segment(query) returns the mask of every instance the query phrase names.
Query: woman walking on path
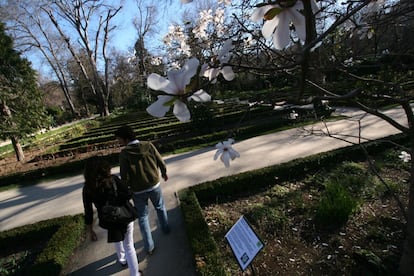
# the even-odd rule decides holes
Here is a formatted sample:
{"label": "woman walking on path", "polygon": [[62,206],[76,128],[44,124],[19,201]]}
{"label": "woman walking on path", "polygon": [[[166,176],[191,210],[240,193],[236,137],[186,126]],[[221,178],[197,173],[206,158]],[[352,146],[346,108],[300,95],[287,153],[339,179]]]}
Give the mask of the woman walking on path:
{"label": "woman walking on path", "polygon": [[[99,157],[95,157],[86,161],[84,174],[85,182],[82,193],[85,216],[85,222],[89,234],[92,241],[97,241],[97,236],[93,228],[93,205],[95,205],[98,214],[99,224],[101,227],[108,230],[107,243],[114,243],[118,260],[122,267],[129,266],[130,276],[142,276],[142,272],[139,269],[138,261],[133,239],[134,220],[126,224],[113,224],[105,222],[102,218],[102,208],[107,202],[112,201],[120,205],[131,199],[131,194],[128,189],[117,176],[111,175],[111,168],[109,163]],[[113,186],[116,185],[116,192]]]}
{"label": "woman walking on path", "polygon": [[138,220],[144,243],[144,248],[150,256],[155,249],[148,218],[148,200],[150,200],[156,210],[159,223],[160,223],[162,231],[167,235],[170,231],[170,227],[168,222],[168,218],[160,185],[160,172],[163,179],[167,182],[168,178],[165,163],[157,149],[151,142],[145,141],[138,141],[132,129],[128,126],[121,126],[115,133],[119,143],[125,147],[121,150],[119,158],[120,164],[120,173],[122,181],[131,188],[134,193],[133,198],[134,204],[138,212]]}

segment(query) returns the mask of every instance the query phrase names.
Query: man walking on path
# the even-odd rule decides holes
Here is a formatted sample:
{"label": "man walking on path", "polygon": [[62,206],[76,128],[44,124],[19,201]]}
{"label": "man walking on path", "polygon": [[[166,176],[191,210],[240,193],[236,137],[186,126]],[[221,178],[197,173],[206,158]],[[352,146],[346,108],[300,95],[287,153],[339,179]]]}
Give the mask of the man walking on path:
{"label": "man walking on path", "polygon": [[138,221],[144,243],[144,248],[150,256],[155,248],[148,217],[148,201],[150,199],[157,213],[159,223],[163,232],[167,235],[170,231],[170,227],[160,185],[159,170],[164,181],[168,180],[165,163],[155,146],[150,142],[137,140],[131,127],[127,126],[122,126],[114,133],[121,145],[125,146],[121,151],[119,157],[121,179],[134,191],[133,198],[134,204],[138,211]]}

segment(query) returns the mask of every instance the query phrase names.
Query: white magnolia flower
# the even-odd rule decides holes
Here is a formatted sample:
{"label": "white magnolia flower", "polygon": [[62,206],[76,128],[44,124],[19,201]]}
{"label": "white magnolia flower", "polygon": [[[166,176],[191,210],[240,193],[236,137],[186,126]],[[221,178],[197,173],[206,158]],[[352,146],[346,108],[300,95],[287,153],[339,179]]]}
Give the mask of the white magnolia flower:
{"label": "white magnolia flower", "polygon": [[296,120],[299,116],[299,115],[294,109],[289,115],[289,119]]}
{"label": "white magnolia flower", "polygon": [[224,42],[224,44],[222,48],[217,56],[212,59],[212,64],[204,64],[201,71],[201,75],[208,78],[212,83],[216,83],[217,77],[221,72],[225,80],[230,81],[234,79],[235,75],[233,71],[231,66],[223,65],[230,61],[232,47],[233,47],[231,38]]}
{"label": "white magnolia flower", "polygon": [[[211,96],[203,90],[199,90],[195,92],[187,90],[191,80],[193,76],[197,73],[197,69],[199,65],[199,61],[195,58],[191,58],[181,69],[168,71],[168,79],[154,73],[148,76],[147,84],[150,89],[163,91],[168,95],[159,95],[158,100],[146,109],[149,114],[156,117],[163,117],[169,110],[171,105],[174,105],[173,112],[176,117],[182,122],[187,122],[192,118],[185,102],[191,100],[191,99],[200,102],[206,102],[211,100]],[[187,95],[192,94],[191,97]]]}
{"label": "white magnolia flower", "polygon": [[230,165],[230,160],[234,160],[236,157],[240,157],[240,155],[237,151],[232,148],[232,144],[234,143],[234,140],[230,138],[226,141],[216,144],[216,148],[217,150],[215,154],[214,159],[215,161],[220,155],[220,160],[224,163],[225,167],[229,167]]}
{"label": "white magnolia flower", "polygon": [[407,162],[406,163],[411,161],[411,157],[410,153],[405,152],[407,151],[402,151],[400,155],[399,156],[400,160],[401,158],[403,162]]}
{"label": "white magnolia flower", "polygon": [[[267,39],[273,37],[273,42],[276,49],[283,49],[290,43],[290,24],[294,25],[298,37],[301,41],[305,41],[306,37],[306,24],[304,15],[299,11],[303,10],[303,5],[302,1],[296,1],[292,0],[290,1],[284,1],[285,5],[271,4],[258,7],[252,12],[251,18],[253,21],[266,20],[263,26],[262,31],[263,36]],[[317,5],[315,0],[311,0],[312,9],[317,11]]]}
{"label": "white magnolia flower", "polygon": [[150,62],[152,65],[158,66],[162,64],[162,57],[151,57]]}

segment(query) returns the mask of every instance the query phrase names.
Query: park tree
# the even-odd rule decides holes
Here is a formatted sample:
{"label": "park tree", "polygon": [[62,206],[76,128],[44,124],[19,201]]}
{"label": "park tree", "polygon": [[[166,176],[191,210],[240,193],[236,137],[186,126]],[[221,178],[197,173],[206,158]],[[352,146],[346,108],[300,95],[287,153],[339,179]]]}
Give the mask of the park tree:
{"label": "park tree", "polygon": [[[99,107],[99,113],[103,116],[109,115],[109,106],[111,75],[109,71],[111,61],[108,54],[108,44],[112,33],[115,28],[112,21],[122,7],[122,2],[117,6],[110,5],[103,1],[80,0],[74,1],[63,0],[51,1],[29,1],[22,0],[10,2],[1,9],[9,25],[10,32],[17,38],[20,44],[19,48],[33,49],[38,50],[50,66],[61,85],[73,113],[77,114],[70,97],[70,80],[64,63],[69,57],[74,60],[93,94]],[[86,53],[87,60],[81,58],[80,53]]]}
{"label": "park tree", "polygon": [[[401,147],[409,152],[410,158],[414,153],[414,116],[411,104],[413,99],[414,68],[412,30],[414,19],[414,2],[409,0],[393,1],[379,0],[337,1],[325,0],[316,2],[312,0],[238,1],[218,0],[218,6],[233,4],[233,22],[239,23],[237,28],[225,33],[220,39],[230,39],[231,44],[223,43],[220,51],[209,51],[208,46],[201,56],[194,56],[189,42],[192,38],[181,24],[171,28],[166,40],[174,48],[174,53],[183,55],[173,58],[176,61],[186,57],[187,61],[179,62],[178,68],[168,72],[166,77],[151,73],[148,78],[148,87],[160,93],[157,100],[146,109],[152,116],[163,117],[172,107],[174,115],[181,121],[191,121],[190,101],[206,102],[211,100],[211,92],[206,84],[230,79],[230,66],[238,73],[248,72],[272,79],[293,79],[294,91],[286,99],[305,103],[327,101],[351,104],[384,120],[396,128],[409,138],[409,148]],[[408,206],[402,210],[407,223],[406,238],[400,264],[400,270],[403,275],[411,275],[414,271],[414,201],[414,158],[411,158],[411,176],[409,184]],[[207,10],[199,15],[208,19],[205,25],[206,20],[201,20],[195,25],[191,25],[191,31],[197,29],[197,35],[206,34],[209,41],[214,43],[217,39],[208,30],[208,25],[216,20],[211,11]],[[381,108],[393,105],[400,105],[406,116],[406,123],[402,124],[385,114]],[[334,134],[327,130],[320,129],[321,134],[344,140],[341,134]],[[226,150],[220,148],[222,155],[231,149],[230,140],[221,144]],[[352,144],[359,144],[367,139],[362,135],[355,140],[346,140]],[[226,164],[237,155],[226,156]],[[249,20],[246,19],[244,11],[250,11]]]}
{"label": "park tree", "polygon": [[139,79],[136,77],[138,73],[136,64],[134,61],[134,56],[126,57],[121,53],[114,53],[113,58],[112,69],[114,82],[112,86],[112,101],[115,107],[121,107],[119,106],[127,107],[132,105],[136,101],[136,96],[137,96],[134,92],[137,86],[143,86],[143,84],[139,83]]}
{"label": "park tree", "polygon": [[154,45],[152,40],[157,32],[159,19],[158,10],[161,4],[154,1],[134,0],[137,11],[131,21],[136,33],[135,43],[131,49],[131,53],[126,54],[114,51],[112,58],[111,70],[113,81],[111,88],[112,92],[112,102],[114,106],[133,107],[137,107],[141,108],[147,105],[151,99],[151,96],[146,88],[146,79],[148,72],[163,72],[162,59],[151,52],[148,48],[148,44]]}
{"label": "park tree", "polygon": [[3,17],[9,24],[10,31],[14,36],[17,43],[16,47],[23,52],[36,50],[41,55],[42,59],[45,59],[50,68],[52,74],[57,79],[66,101],[73,118],[80,117],[73,100],[70,88],[70,80],[65,68],[65,64],[67,57],[67,52],[64,47],[65,45],[61,37],[52,31],[52,26],[45,17],[40,8],[41,2],[33,2],[17,1],[15,2],[9,2],[7,6],[3,6],[1,10]]}
{"label": "park tree", "polygon": [[146,41],[153,36],[156,31],[159,18],[157,6],[154,2],[146,3],[142,0],[135,0],[136,5],[138,9],[138,13],[133,19],[133,24],[137,33],[137,38],[134,47],[135,57],[135,61],[137,65],[138,69],[139,75],[143,76],[147,76],[147,70],[148,64],[151,60],[151,56],[146,46]]}
{"label": "park tree", "polygon": [[21,143],[21,139],[36,132],[42,127],[47,127],[49,121],[42,103],[41,93],[37,84],[35,71],[31,67],[30,63],[26,58],[21,57],[20,53],[13,49],[13,43],[12,38],[5,33],[4,25],[0,23],[0,139],[10,139],[12,143],[18,161],[23,161],[25,158]]}

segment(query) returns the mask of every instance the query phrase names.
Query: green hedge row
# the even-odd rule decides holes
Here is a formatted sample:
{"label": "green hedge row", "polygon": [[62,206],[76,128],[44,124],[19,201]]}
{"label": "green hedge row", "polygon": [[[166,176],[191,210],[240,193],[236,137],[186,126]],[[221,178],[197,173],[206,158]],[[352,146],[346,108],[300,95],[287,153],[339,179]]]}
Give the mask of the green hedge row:
{"label": "green hedge row", "polygon": [[[220,253],[216,244],[210,233],[202,212],[201,207],[210,203],[225,202],[231,199],[254,193],[262,188],[267,187],[274,182],[276,176],[279,181],[297,179],[313,173],[323,168],[327,169],[331,168],[344,161],[358,161],[366,159],[360,145],[355,145],[303,158],[297,159],[284,163],[234,175],[202,183],[183,190],[179,192],[180,206],[184,216],[187,232],[191,247],[193,251],[196,270],[199,275],[225,275],[225,269],[222,264]],[[394,146],[388,142],[403,144],[407,142],[408,138],[400,134],[391,136],[384,140],[366,143],[363,145],[369,153],[379,152]]]}
{"label": "green hedge row", "polygon": [[[116,142],[113,134],[120,125],[127,124],[133,128],[138,138],[144,140],[152,140],[173,135],[174,134],[179,135],[184,132],[194,129],[194,126],[190,123],[182,123],[171,117],[162,122],[158,119],[145,120],[145,122],[137,121],[118,121],[118,125],[114,125],[110,127],[100,127],[89,130],[88,132],[81,136],[70,140],[59,147],[61,151],[70,149],[72,150],[84,146],[92,144],[108,143],[112,141]],[[241,110],[235,110],[222,115],[217,115],[212,118],[211,117],[212,127],[222,127],[227,124],[235,123],[245,111]],[[256,118],[260,116],[272,116],[275,114],[269,113],[269,108],[255,108],[249,111],[249,119]]]}
{"label": "green hedge row", "polygon": [[35,256],[34,262],[23,268],[20,275],[37,275],[41,276],[48,275],[50,276],[59,275],[67,263],[70,257],[82,239],[81,238],[84,232],[84,228],[83,215],[78,215],[74,216],[65,216],[15,228],[10,230],[0,232],[0,248],[5,256],[9,252],[13,253],[14,248],[25,248],[30,249],[30,245],[36,245],[40,239],[48,241],[45,246],[37,256]]}

